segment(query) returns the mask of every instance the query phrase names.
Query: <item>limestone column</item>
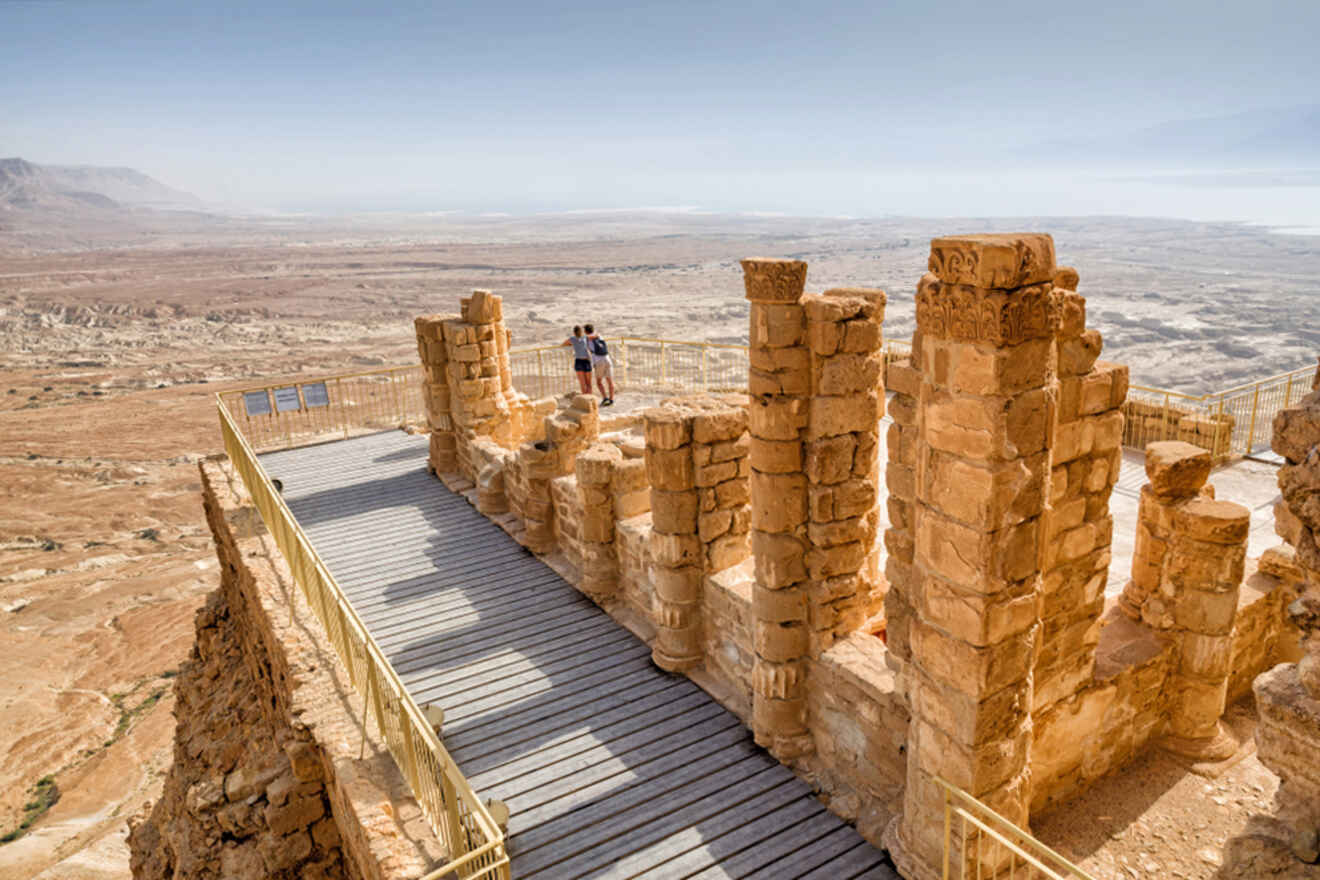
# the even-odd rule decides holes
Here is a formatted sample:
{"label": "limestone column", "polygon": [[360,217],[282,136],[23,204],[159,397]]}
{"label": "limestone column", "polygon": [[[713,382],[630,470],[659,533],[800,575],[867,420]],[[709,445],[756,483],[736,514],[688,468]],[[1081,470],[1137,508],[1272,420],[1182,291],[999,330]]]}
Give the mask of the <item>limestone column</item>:
{"label": "limestone column", "polygon": [[1055,273],[1053,284],[1062,312],[1057,336],[1059,400],[1051,454],[1052,473],[1045,522],[1045,547],[1042,575],[1041,634],[1033,685],[1034,710],[1038,715],[1093,682],[1095,651],[1100,631],[1113,531],[1108,499],[1119,475],[1124,417],[1122,410],[1128,387],[1128,367],[1097,361],[1102,341],[1099,332],[1086,329],[1085,299],[1077,292],[1078,272],[1064,266]]}
{"label": "limestone column", "polygon": [[921,384],[920,361],[921,340],[919,331],[912,336],[912,356],[908,360],[891,362],[886,369],[886,390],[891,393],[887,409],[891,422],[887,435],[886,500],[889,526],[884,535],[886,558],[884,572],[889,585],[884,600],[886,646],[891,656],[902,663],[910,659],[909,633],[912,616],[911,598],[916,590],[914,519],[915,487],[918,442],[917,433],[917,405]]}
{"label": "limestone column", "polygon": [[645,411],[645,463],[651,489],[652,530],[650,544],[653,565],[651,575],[655,599],[655,613],[658,628],[652,659],[659,667],[670,671],[686,671],[702,662],[702,626],[700,612],[702,577],[702,549],[697,533],[698,497],[693,465],[691,416],[677,409],[661,407]]}
{"label": "limestone column", "polygon": [[[652,659],[670,672],[690,669],[704,661],[704,622],[702,614],[705,578],[744,561],[748,555],[748,452],[746,400],[738,396],[718,397],[699,395],[665,403],[644,413],[646,436],[645,461],[650,487],[652,581],[658,633]],[[620,467],[620,483],[627,468]]]}
{"label": "limestone column", "polygon": [[[1051,283],[1054,270],[1053,241],[1047,234],[965,236],[933,240],[928,273],[918,285],[917,318],[921,354],[914,517],[915,544],[908,686],[912,717],[907,746],[908,772],[902,815],[886,833],[886,845],[905,878],[938,877],[943,855],[943,793],[933,780],[938,776],[972,794],[1013,822],[1025,827],[1030,795],[1029,753],[1031,741],[1032,666],[1038,638],[1043,513],[1050,476],[1049,449],[1057,396],[1054,336],[1060,318]],[[977,871],[976,853],[953,854],[954,874],[961,872],[960,858]],[[998,865],[984,862],[979,867],[992,876]]]}
{"label": "limestone column", "polygon": [[1124,612],[1169,635],[1178,642],[1178,662],[1169,690],[1169,735],[1162,744],[1167,748],[1196,759],[1217,760],[1231,756],[1238,744],[1223,730],[1220,719],[1224,711],[1232,657],[1232,634],[1245,562],[1250,512],[1239,504],[1214,500],[1213,488],[1205,483],[1212,465],[1211,453],[1200,447],[1178,441],[1150,443],[1146,449],[1146,470],[1149,480],[1142,490],[1132,576],[1119,603]]}
{"label": "limestone column", "polygon": [[614,495],[611,488],[614,468],[624,457],[616,444],[596,443],[576,457],[575,466],[578,496],[583,512],[581,526],[582,561],[579,588],[598,604],[608,601],[617,592],[619,575],[614,543],[615,523]]}
{"label": "limestone column", "polygon": [[433,473],[451,473],[457,469],[456,444],[451,408],[451,396],[448,377],[448,354],[444,343],[443,326],[445,321],[455,319],[455,315],[430,315],[416,317],[415,324],[419,355],[423,366],[424,380],[423,393],[427,416],[427,425],[430,431],[430,451],[427,468]]}
{"label": "limestone column", "polygon": [[755,568],[753,599],[755,665],[753,673],[753,732],[757,742],[785,760],[810,750],[806,721],[806,658],[808,646],[806,591],[808,485],[803,469],[810,390],[810,365],[802,300],[807,264],[796,260],[743,259],[745,295],[750,302],[749,432],[750,444],[751,545]]}
{"label": "limestone column", "polygon": [[809,656],[815,658],[841,637],[859,629],[864,620],[879,611],[876,535],[878,526],[877,494],[878,482],[877,431],[883,405],[881,344],[885,297],[882,291],[865,289],[836,289],[804,297],[811,365],[811,388],[804,460],[809,496],[807,572]]}

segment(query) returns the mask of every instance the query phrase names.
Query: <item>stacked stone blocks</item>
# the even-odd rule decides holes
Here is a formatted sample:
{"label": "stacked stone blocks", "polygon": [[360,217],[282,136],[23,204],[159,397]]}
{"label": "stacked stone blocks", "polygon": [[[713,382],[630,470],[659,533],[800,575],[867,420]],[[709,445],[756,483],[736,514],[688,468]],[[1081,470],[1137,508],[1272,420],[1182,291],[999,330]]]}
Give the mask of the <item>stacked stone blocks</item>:
{"label": "stacked stone blocks", "polygon": [[736,565],[747,557],[749,452],[746,403],[742,398],[685,398],[645,412],[645,470],[650,489],[651,529],[649,555],[657,636],[653,657],[658,666],[676,672],[690,669],[702,663],[705,632],[701,614],[705,578]]}
{"label": "stacked stone blocks", "polygon": [[[933,240],[929,272],[918,285],[917,316],[921,365],[916,428],[919,445],[915,470],[913,616],[909,627],[911,724],[908,742],[908,774],[902,819],[885,840],[900,869],[912,877],[930,877],[943,858],[943,792],[934,781],[937,776],[969,792],[1015,823],[1025,826],[1030,795],[1029,753],[1031,741],[1032,665],[1038,645],[1043,526],[1051,470],[1049,453],[1058,399],[1055,338],[1059,325],[1058,300],[1053,291],[1054,249],[1048,235],[986,235]],[[959,857],[975,864],[975,854],[962,852]]]}
{"label": "stacked stone blocks", "polygon": [[1244,569],[1251,512],[1239,504],[1214,499],[1213,488],[1206,483],[1213,462],[1209,451],[1177,440],[1149,444],[1145,453],[1148,482],[1142,490],[1132,576],[1119,603],[1124,613],[1173,638],[1178,646],[1178,661],[1171,686],[1168,747],[1197,758],[1222,759],[1232,754],[1237,744],[1222,729],[1219,721],[1225,707],[1233,650],[1233,630]]}

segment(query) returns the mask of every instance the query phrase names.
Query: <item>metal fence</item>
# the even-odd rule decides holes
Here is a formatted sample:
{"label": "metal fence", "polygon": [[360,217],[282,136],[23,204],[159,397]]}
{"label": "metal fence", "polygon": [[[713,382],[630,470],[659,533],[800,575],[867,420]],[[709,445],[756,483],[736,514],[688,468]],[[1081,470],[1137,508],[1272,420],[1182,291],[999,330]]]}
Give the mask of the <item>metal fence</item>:
{"label": "metal fence", "polygon": [[1160,440],[1183,440],[1210,450],[1217,463],[1234,457],[1269,451],[1274,416],[1309,393],[1316,374],[1316,367],[1307,367],[1220,391],[1198,396],[1142,386],[1131,386],[1125,407],[1124,445],[1142,450],[1148,442]]}
{"label": "metal fence", "polygon": [[410,422],[422,422],[425,418],[421,365],[414,365],[258,386],[219,393],[218,397],[253,448],[260,451],[297,446],[335,436],[345,438],[358,434],[400,427]]}
{"label": "metal fence", "polygon": [[[735,391],[747,388],[748,347],[744,345],[682,341],[633,337],[606,338],[609,346],[616,386],[621,390],[670,392]],[[579,391],[573,371],[573,349],[560,346],[545,346],[510,351],[510,364],[515,388],[534,398]]]}
{"label": "metal fence", "polygon": [[975,878],[1002,878],[1006,880],[1095,880],[1092,876],[966,792],[942,779],[935,778],[944,793],[944,843],[943,880]]}
{"label": "metal fence", "polygon": [[[510,873],[503,832],[478,798],[389,663],[275,488],[240,426],[244,419],[235,417],[222,394],[217,396],[221,433],[228,457],[245,485],[306,600],[317,615],[364,706],[363,728],[372,720],[438,838],[446,845],[449,862],[427,876],[427,880],[444,877],[508,880]],[[360,404],[326,411],[346,417],[361,416],[369,422],[394,419],[387,409],[377,409],[364,398]],[[365,426],[346,421],[330,428],[346,432]],[[394,380],[384,383],[367,383],[384,387],[394,384]]]}

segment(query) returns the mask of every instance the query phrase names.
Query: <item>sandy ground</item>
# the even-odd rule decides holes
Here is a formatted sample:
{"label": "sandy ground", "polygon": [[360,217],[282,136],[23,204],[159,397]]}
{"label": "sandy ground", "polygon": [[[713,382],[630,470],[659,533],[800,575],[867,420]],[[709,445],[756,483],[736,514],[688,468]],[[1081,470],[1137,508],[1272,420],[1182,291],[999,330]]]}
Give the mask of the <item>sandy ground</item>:
{"label": "sandy ground", "polygon": [[[1092,321],[1106,335],[1106,358],[1130,363],[1134,381],[1197,391],[1314,363],[1320,241],[1238,226],[1121,219],[939,220],[811,220],[652,214],[531,218],[375,217],[334,220],[189,220],[110,235],[0,232],[0,835],[18,825],[37,780],[52,774],[63,797],[24,837],[0,847],[0,877],[126,878],[123,819],[158,791],[173,741],[169,677],[191,648],[193,613],[217,579],[197,493],[196,458],[219,448],[212,392],[258,378],[300,377],[416,361],[411,320],[416,313],[449,310],[473,286],[500,291],[516,346],[560,341],[571,323],[594,320],[604,333],[743,343],[748,323],[737,258],[753,255],[794,256],[810,261],[809,287],[879,286],[891,294],[885,334],[905,340],[913,329],[912,294],[933,235],[966,230],[1044,229],[1055,233],[1061,262],[1079,267]],[[1258,512],[1269,507],[1256,473],[1240,488],[1220,483],[1221,497],[1245,500]],[[1122,524],[1126,470],[1115,498],[1119,540],[1131,528]],[[1236,803],[1259,780],[1251,778],[1212,810]],[[1131,824],[1132,807],[1114,811],[1113,828]],[[1169,783],[1176,800],[1197,792]]]}

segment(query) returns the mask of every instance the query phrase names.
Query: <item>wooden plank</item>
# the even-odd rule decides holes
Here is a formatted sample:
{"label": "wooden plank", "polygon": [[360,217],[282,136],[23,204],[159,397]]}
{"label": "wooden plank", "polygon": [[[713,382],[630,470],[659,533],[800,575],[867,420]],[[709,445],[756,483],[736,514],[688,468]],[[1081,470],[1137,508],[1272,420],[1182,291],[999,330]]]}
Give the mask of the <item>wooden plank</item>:
{"label": "wooden plank", "polygon": [[750,759],[764,764],[768,761],[749,738],[737,739],[726,736],[726,742],[702,755],[691,757],[686,749],[640,764],[632,764],[630,778],[626,784],[615,776],[572,791],[537,806],[519,810],[511,817],[510,832],[515,835],[525,833],[562,817],[575,822],[578,812],[598,804],[608,803],[612,809],[620,810],[656,800],[656,792],[668,787],[675,787],[710,774],[736,763]]}
{"label": "wooden plank", "polygon": [[[700,824],[686,828],[656,845],[619,862],[611,872],[620,877],[650,878],[654,880],[681,877],[719,865],[724,866],[730,858],[752,847],[760,850],[783,829],[797,827],[819,816],[826,809],[804,787],[787,785],[782,798],[760,798],[748,803],[748,809],[723,814]],[[620,872],[634,866],[650,863],[653,867],[631,875]],[[762,810],[759,816],[749,819],[751,812]]]}
{"label": "wooden plank", "polygon": [[697,728],[684,730],[621,755],[611,756],[575,774],[551,778],[533,788],[503,798],[514,812],[533,808],[608,779],[622,789],[644,778],[651,761],[668,764],[692,760],[745,740],[745,732],[734,725],[719,727],[723,720],[713,720]]}
{"label": "wooden plank", "polygon": [[[776,785],[769,785],[770,773],[755,761],[743,761],[675,788],[657,792],[653,800],[617,810],[609,809],[608,801],[574,814],[565,821],[544,824],[534,831],[520,836],[515,850],[519,876],[533,874],[571,856],[588,857],[603,844],[617,838],[624,838],[627,846],[637,842],[646,835],[645,826],[670,812],[692,809],[726,792],[752,785],[762,786],[754,802],[768,812],[798,799],[801,794],[788,784],[788,776]],[[744,823],[748,819],[741,810],[728,809],[713,813],[705,820],[667,830],[652,830],[653,842],[618,858],[600,876],[627,878],[667,861]],[[570,821],[579,814],[582,822]],[[683,876],[675,872],[666,876]]]}
{"label": "wooden plank", "polygon": [[725,728],[728,722],[715,707],[708,703],[689,708],[679,715],[664,719],[648,729],[632,732],[609,743],[592,745],[587,748],[567,749],[560,752],[553,750],[548,754],[535,754],[518,766],[517,772],[490,771],[468,777],[474,786],[502,791],[511,796],[556,779],[584,771],[592,766],[623,755],[689,729],[702,729],[711,734]]}
{"label": "wooden plank", "polygon": [[719,864],[693,874],[693,879],[708,880],[729,877],[743,877],[804,849],[810,850],[818,845],[825,848],[820,857],[822,861],[850,845],[850,840],[861,841],[855,835],[850,839],[847,833],[853,830],[828,812],[822,812],[813,821],[783,828],[754,847],[731,855],[721,860]]}
{"label": "wooden plank", "polygon": [[474,723],[459,731],[445,731],[445,740],[448,748],[479,757],[504,745],[514,745],[530,740],[547,738],[565,729],[588,721],[594,716],[654,696],[676,692],[687,693],[689,688],[695,690],[695,686],[684,680],[669,681],[663,688],[657,688],[653,681],[648,680],[608,694],[578,701],[545,717],[529,720],[522,717],[510,717],[491,722]]}
{"label": "wooden plank", "polygon": [[465,753],[462,762],[464,772],[469,776],[487,771],[531,754],[570,746],[576,741],[587,741],[597,744],[603,744],[659,720],[685,711],[706,701],[703,694],[688,692],[675,693],[668,688],[650,695],[646,698],[591,718],[588,722],[561,729],[549,735],[502,746],[488,751],[480,757]]}
{"label": "wooden plank", "polygon": [[801,880],[855,880],[855,878],[867,878],[867,880],[901,880],[884,853],[860,838],[853,848],[803,875]]}
{"label": "wooden plank", "polygon": [[805,844],[787,855],[744,876],[746,880],[777,880],[784,877],[799,877],[825,864],[855,846],[860,838],[852,827],[838,823],[825,835]]}
{"label": "wooden plank", "polygon": [[579,876],[589,873],[599,877],[600,870],[684,828],[698,824],[718,814],[736,809],[748,800],[795,780],[791,772],[779,765],[764,769],[732,786],[722,786],[713,791],[697,788],[692,799],[675,804],[668,802],[639,808],[611,818],[608,822],[580,830],[570,841],[564,840],[554,847],[544,847],[517,861],[513,871],[524,880],[535,876],[564,877]]}

